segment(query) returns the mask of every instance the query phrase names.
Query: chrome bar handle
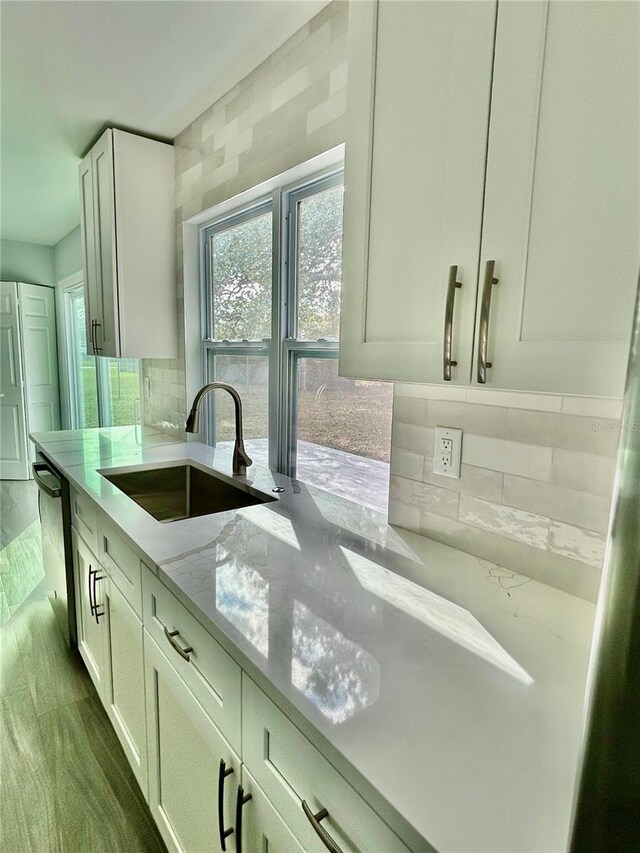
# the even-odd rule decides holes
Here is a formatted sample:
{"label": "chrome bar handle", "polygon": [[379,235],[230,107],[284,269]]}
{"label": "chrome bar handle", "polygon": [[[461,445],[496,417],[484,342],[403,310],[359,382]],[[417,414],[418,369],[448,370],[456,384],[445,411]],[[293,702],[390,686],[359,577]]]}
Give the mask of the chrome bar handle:
{"label": "chrome bar handle", "polygon": [[224,822],[224,785],[225,779],[235,771],[233,767],[227,768],[224,759],[221,759],[219,767],[218,790],[218,823],[219,827],[220,843],[222,851],[226,851],[226,840],[234,831],[233,827],[225,829]]}
{"label": "chrome bar handle", "polygon": [[462,283],[457,280],[458,265],[452,265],[449,269],[449,273],[445,309],[444,332],[443,365],[443,379],[446,381],[451,381],[451,370],[452,366],[457,366],[457,361],[452,360],[453,319],[454,315],[455,293],[456,289],[462,287]]}
{"label": "chrome bar handle", "polygon": [[495,260],[487,260],[485,267],[485,271],[481,304],[478,337],[478,347],[477,380],[479,384],[485,384],[487,375],[485,370],[492,367],[492,363],[487,361],[488,347],[488,333],[492,291],[492,287],[498,283],[499,279],[494,276]]}
{"label": "chrome bar handle", "polygon": [[302,800],[302,806],[303,810],[312,827],[330,853],[342,853],[341,849],[327,831],[322,827],[320,822],[330,815],[325,807],[315,815],[306,800]]}
{"label": "chrome bar handle", "polygon": [[178,636],[180,632],[176,630],[170,632],[166,626],[164,626],[164,634],[172,647],[185,661],[190,662],[190,654],[194,649],[190,646],[183,648],[175,641],[174,637]]}

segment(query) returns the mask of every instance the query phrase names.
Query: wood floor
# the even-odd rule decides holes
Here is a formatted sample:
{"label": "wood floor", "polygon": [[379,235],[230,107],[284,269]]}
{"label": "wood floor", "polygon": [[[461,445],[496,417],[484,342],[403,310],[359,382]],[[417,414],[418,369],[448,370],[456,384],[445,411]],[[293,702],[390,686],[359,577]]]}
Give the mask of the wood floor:
{"label": "wood floor", "polygon": [[165,852],[164,846],[114,732],[78,654],[69,652],[58,630],[48,600],[26,602],[0,630],[0,850],[9,853],[132,853],[139,851]]}

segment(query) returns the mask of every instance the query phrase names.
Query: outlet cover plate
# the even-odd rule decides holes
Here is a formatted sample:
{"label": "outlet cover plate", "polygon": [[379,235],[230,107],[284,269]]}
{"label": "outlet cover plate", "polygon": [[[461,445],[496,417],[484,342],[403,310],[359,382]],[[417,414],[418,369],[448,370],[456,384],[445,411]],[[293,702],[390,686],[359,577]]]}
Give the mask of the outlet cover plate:
{"label": "outlet cover plate", "polygon": [[462,440],[462,430],[453,428],[437,426],[435,432],[433,463],[433,472],[439,475],[458,479],[460,475]]}

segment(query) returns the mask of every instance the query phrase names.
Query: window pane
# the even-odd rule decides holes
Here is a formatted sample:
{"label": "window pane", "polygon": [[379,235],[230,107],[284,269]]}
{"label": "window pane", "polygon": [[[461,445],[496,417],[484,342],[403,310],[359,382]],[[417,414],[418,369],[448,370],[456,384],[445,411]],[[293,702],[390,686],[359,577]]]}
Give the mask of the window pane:
{"label": "window pane", "polygon": [[298,202],[298,247],[297,266],[298,326],[297,336],[299,340],[339,339],[339,326],[341,277],[343,186],[338,186],[318,193]]}
{"label": "window pane", "polygon": [[[245,355],[222,355],[210,353],[212,364],[210,371],[213,380],[225,382],[233,386],[241,396],[243,407],[243,429],[246,448],[256,463],[268,464],[268,421],[269,399],[269,360],[267,356]],[[230,395],[222,391],[214,391],[214,406],[215,440],[216,445],[227,443],[231,446],[235,438],[235,410]]]}
{"label": "window pane", "polygon": [[271,337],[272,247],[272,216],[269,212],[214,234],[210,239],[213,315],[213,335],[216,340],[260,340]]}
{"label": "window pane", "polygon": [[136,424],[140,423],[140,363],[138,359],[126,358],[100,358],[101,398],[103,405],[105,426],[119,426]]}
{"label": "window pane", "polygon": [[338,359],[305,358],[299,357],[297,363],[297,416],[296,475],[299,479],[383,511],[387,509],[393,390],[393,383],[356,380],[338,377]]}
{"label": "window pane", "polygon": [[87,355],[86,342],[85,309],[84,292],[81,290],[70,293],[68,304],[70,308],[71,331],[70,338],[70,379],[73,387],[76,404],[76,412],[77,428],[92,428],[98,426],[97,386],[96,381],[96,360],[94,356]]}

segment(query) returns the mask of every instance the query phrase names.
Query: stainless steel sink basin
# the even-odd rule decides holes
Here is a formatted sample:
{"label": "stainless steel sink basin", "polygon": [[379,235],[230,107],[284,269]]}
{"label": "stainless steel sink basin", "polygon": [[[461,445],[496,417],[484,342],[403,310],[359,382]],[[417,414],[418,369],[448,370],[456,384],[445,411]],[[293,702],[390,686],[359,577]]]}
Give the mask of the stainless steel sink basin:
{"label": "stainless steel sink basin", "polygon": [[223,475],[209,473],[189,463],[152,469],[117,472],[99,472],[109,481],[160,522],[171,522],[269,502],[277,499],[247,485],[236,483]]}

